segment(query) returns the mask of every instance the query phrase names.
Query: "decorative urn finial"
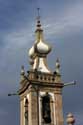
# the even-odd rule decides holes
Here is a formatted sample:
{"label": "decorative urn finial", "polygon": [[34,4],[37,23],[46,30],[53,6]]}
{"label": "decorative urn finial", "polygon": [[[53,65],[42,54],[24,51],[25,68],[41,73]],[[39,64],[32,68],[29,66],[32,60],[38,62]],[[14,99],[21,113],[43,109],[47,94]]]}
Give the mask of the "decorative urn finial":
{"label": "decorative urn finial", "polygon": [[75,119],[72,113],[69,113],[67,116],[67,117],[66,121],[68,125],[74,125],[75,121]]}
{"label": "decorative urn finial", "polygon": [[24,75],[25,74],[24,67],[22,64],[21,69],[21,75]]}
{"label": "decorative urn finial", "polygon": [[21,71],[20,76],[21,74],[20,79],[20,85],[24,79],[25,72],[23,64],[21,67]]}
{"label": "decorative urn finial", "polygon": [[56,72],[59,76],[60,74],[60,60],[61,59],[57,58],[56,63]]}

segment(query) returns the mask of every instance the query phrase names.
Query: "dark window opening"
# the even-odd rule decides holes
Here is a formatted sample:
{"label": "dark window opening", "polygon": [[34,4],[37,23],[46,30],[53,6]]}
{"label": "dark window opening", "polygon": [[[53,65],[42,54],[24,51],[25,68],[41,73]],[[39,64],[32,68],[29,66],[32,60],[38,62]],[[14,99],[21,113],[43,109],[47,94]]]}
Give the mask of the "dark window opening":
{"label": "dark window opening", "polygon": [[50,95],[48,93],[43,97],[42,98],[42,117],[45,123],[51,123],[51,115],[50,102]]}
{"label": "dark window opening", "polygon": [[28,125],[28,99],[26,97],[25,104],[25,115],[24,113],[25,117],[25,125]]}

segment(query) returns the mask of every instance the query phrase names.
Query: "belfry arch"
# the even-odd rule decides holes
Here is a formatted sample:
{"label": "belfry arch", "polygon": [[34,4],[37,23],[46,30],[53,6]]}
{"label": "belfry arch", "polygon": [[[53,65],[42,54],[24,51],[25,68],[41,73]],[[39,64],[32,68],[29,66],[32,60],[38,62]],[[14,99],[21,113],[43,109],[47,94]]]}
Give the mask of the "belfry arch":
{"label": "belfry arch", "polygon": [[25,125],[28,125],[28,112],[29,114],[28,109],[28,98],[25,98],[25,102],[24,107],[25,108],[24,113],[25,121]]}
{"label": "belfry arch", "polygon": [[49,92],[40,92],[39,101],[39,109],[40,119],[40,123],[41,125],[44,124],[55,124],[55,120],[56,122],[55,117],[55,108],[54,104],[55,100],[54,98],[54,94]]}

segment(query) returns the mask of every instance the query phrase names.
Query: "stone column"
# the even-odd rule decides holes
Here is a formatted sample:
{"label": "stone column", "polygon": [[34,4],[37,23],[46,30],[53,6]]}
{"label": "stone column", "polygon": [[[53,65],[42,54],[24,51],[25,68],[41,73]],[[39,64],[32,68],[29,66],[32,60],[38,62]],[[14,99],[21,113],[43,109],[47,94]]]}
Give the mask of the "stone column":
{"label": "stone column", "polygon": [[30,96],[29,105],[29,125],[38,125],[38,117],[39,113],[38,113],[37,100],[37,93],[38,92],[31,90],[30,94],[29,98]]}
{"label": "stone column", "polygon": [[24,125],[24,99],[22,98],[20,98],[20,125]]}
{"label": "stone column", "polygon": [[56,121],[55,125],[63,125],[63,117],[62,104],[62,99],[61,88],[56,88],[55,91],[55,117]]}

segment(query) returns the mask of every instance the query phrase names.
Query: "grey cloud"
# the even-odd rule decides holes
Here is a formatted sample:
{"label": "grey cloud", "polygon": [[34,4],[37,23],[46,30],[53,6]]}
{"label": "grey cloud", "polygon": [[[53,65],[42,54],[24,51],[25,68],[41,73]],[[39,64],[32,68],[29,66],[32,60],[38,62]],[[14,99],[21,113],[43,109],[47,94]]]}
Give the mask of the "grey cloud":
{"label": "grey cloud", "polygon": [[57,38],[57,36],[60,37],[70,35],[78,33],[82,31],[83,29],[83,18],[82,13],[83,9],[82,4],[83,6],[83,2],[78,2],[77,4],[69,6],[67,9],[65,6],[64,13],[62,9],[62,14],[61,18],[60,15],[57,19],[55,15],[54,17],[47,20],[47,22],[45,22],[44,27],[46,31],[46,35],[47,37],[49,33],[50,37],[52,35],[56,35]]}

